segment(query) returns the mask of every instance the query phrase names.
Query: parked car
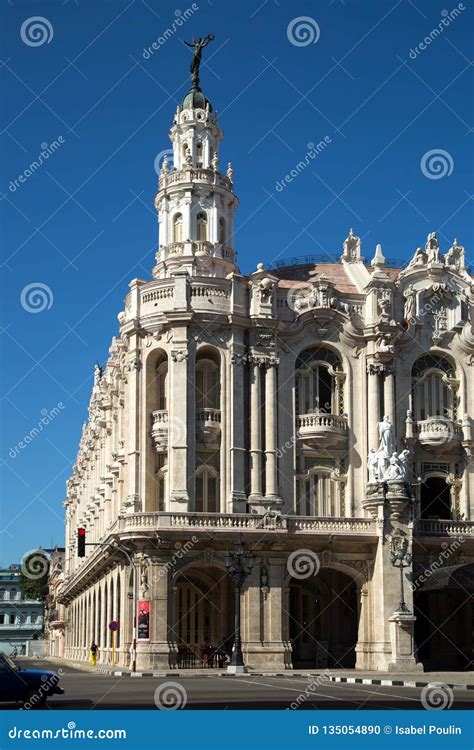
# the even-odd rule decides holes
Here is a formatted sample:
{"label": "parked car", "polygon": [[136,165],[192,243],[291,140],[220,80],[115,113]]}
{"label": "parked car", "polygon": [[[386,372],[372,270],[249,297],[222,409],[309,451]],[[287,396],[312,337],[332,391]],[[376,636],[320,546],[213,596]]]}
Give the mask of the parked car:
{"label": "parked car", "polygon": [[42,707],[50,694],[63,694],[64,690],[59,685],[60,676],[54,672],[38,669],[20,668],[12,658],[0,651],[0,702],[21,702],[26,709]]}

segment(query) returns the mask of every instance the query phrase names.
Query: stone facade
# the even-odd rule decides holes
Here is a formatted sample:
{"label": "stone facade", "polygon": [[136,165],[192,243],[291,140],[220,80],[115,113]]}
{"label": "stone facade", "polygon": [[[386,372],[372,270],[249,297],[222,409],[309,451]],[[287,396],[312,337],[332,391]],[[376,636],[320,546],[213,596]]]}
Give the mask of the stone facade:
{"label": "stone facade", "polygon": [[[230,652],[234,635],[232,582],[225,570],[225,554],[239,538],[255,562],[241,590],[243,658],[254,669],[290,669],[297,666],[343,666],[382,670],[430,666],[434,657],[422,632],[417,639],[417,597],[426,600],[426,582],[417,583],[423,570],[432,585],[442,567],[453,587],[457,572],[474,561],[472,439],[474,339],[472,282],[458,241],[443,255],[434,232],[405,267],[386,261],[379,245],[370,264],[361,255],[361,241],[351,229],[336,262],[320,262],[311,258],[267,269],[260,263],[248,277],[238,271],[234,241],[234,216],[237,205],[232,166],[219,170],[219,145],[222,133],[209,101],[190,93],[176,112],[170,134],[174,157],[162,164],[155,204],[161,232],[152,281],[132,280],[105,368],[96,367],[89,411],[72,477],[67,482],[65,579],[59,596],[66,609],[65,656],[85,660],[91,640],[99,644],[99,661],[111,663],[110,619],[121,623],[116,642],[118,663],[126,667],[134,657],[133,611],[140,613],[135,655],[138,669],[163,669],[201,664],[204,642]],[[378,473],[377,467],[367,468],[380,449],[380,424],[386,415],[392,424],[393,453],[403,454],[408,475]],[[400,607],[400,571],[392,562],[395,538],[405,538],[409,552],[404,560],[405,608]],[[87,558],[76,557],[77,527],[87,528]],[[469,615],[464,602],[447,638],[454,641]],[[464,660],[472,659],[472,635],[462,635]],[[448,549],[434,575],[430,566]]]}

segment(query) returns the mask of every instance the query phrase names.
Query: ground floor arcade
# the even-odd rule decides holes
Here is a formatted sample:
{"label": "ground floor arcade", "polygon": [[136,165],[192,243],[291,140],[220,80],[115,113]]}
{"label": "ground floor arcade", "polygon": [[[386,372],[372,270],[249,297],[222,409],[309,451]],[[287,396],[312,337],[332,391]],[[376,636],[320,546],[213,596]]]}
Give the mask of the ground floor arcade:
{"label": "ground floor arcade", "polygon": [[[417,587],[412,568],[404,572],[405,599],[409,613],[397,617],[400,594],[400,572],[390,564],[388,545],[368,541],[358,545],[352,542],[288,544],[279,541],[244,543],[254,562],[243,584],[240,598],[242,649],[248,668],[269,671],[296,668],[350,668],[390,670],[416,668],[417,662],[427,669],[472,669],[472,596],[457,586],[441,587],[432,581],[432,588]],[[225,564],[225,550],[230,544],[196,536],[186,542],[164,543],[160,549],[143,547],[136,554],[136,577],[127,562],[114,557],[97,565],[81,588],[72,589],[66,603],[65,657],[86,661],[92,640],[99,646],[99,663],[130,667],[133,649],[133,614],[135,605],[144,625],[139,626],[136,647],[136,664],[139,671],[226,665],[231,656],[235,638],[235,588]],[[120,623],[115,635],[108,627],[111,621]]]}

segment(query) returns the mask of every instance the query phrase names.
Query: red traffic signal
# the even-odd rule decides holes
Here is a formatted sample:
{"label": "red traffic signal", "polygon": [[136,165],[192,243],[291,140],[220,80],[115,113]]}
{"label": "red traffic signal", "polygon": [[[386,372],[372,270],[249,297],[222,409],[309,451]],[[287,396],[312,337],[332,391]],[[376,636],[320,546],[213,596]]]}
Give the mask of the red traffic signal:
{"label": "red traffic signal", "polygon": [[86,532],[86,528],[80,527],[82,528],[78,528],[77,549],[77,553],[79,558],[85,557]]}

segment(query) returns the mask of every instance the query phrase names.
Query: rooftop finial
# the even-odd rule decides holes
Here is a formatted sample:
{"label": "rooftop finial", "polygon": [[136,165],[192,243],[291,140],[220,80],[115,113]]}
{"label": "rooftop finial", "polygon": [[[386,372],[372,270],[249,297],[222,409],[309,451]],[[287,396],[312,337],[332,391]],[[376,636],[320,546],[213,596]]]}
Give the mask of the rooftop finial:
{"label": "rooftop finial", "polygon": [[200,83],[199,74],[203,48],[207,46],[210,42],[214,40],[214,34],[209,34],[205,37],[197,37],[192,40],[192,42],[183,42],[189,47],[193,49],[194,53],[190,68],[191,76],[192,89],[200,91]]}

